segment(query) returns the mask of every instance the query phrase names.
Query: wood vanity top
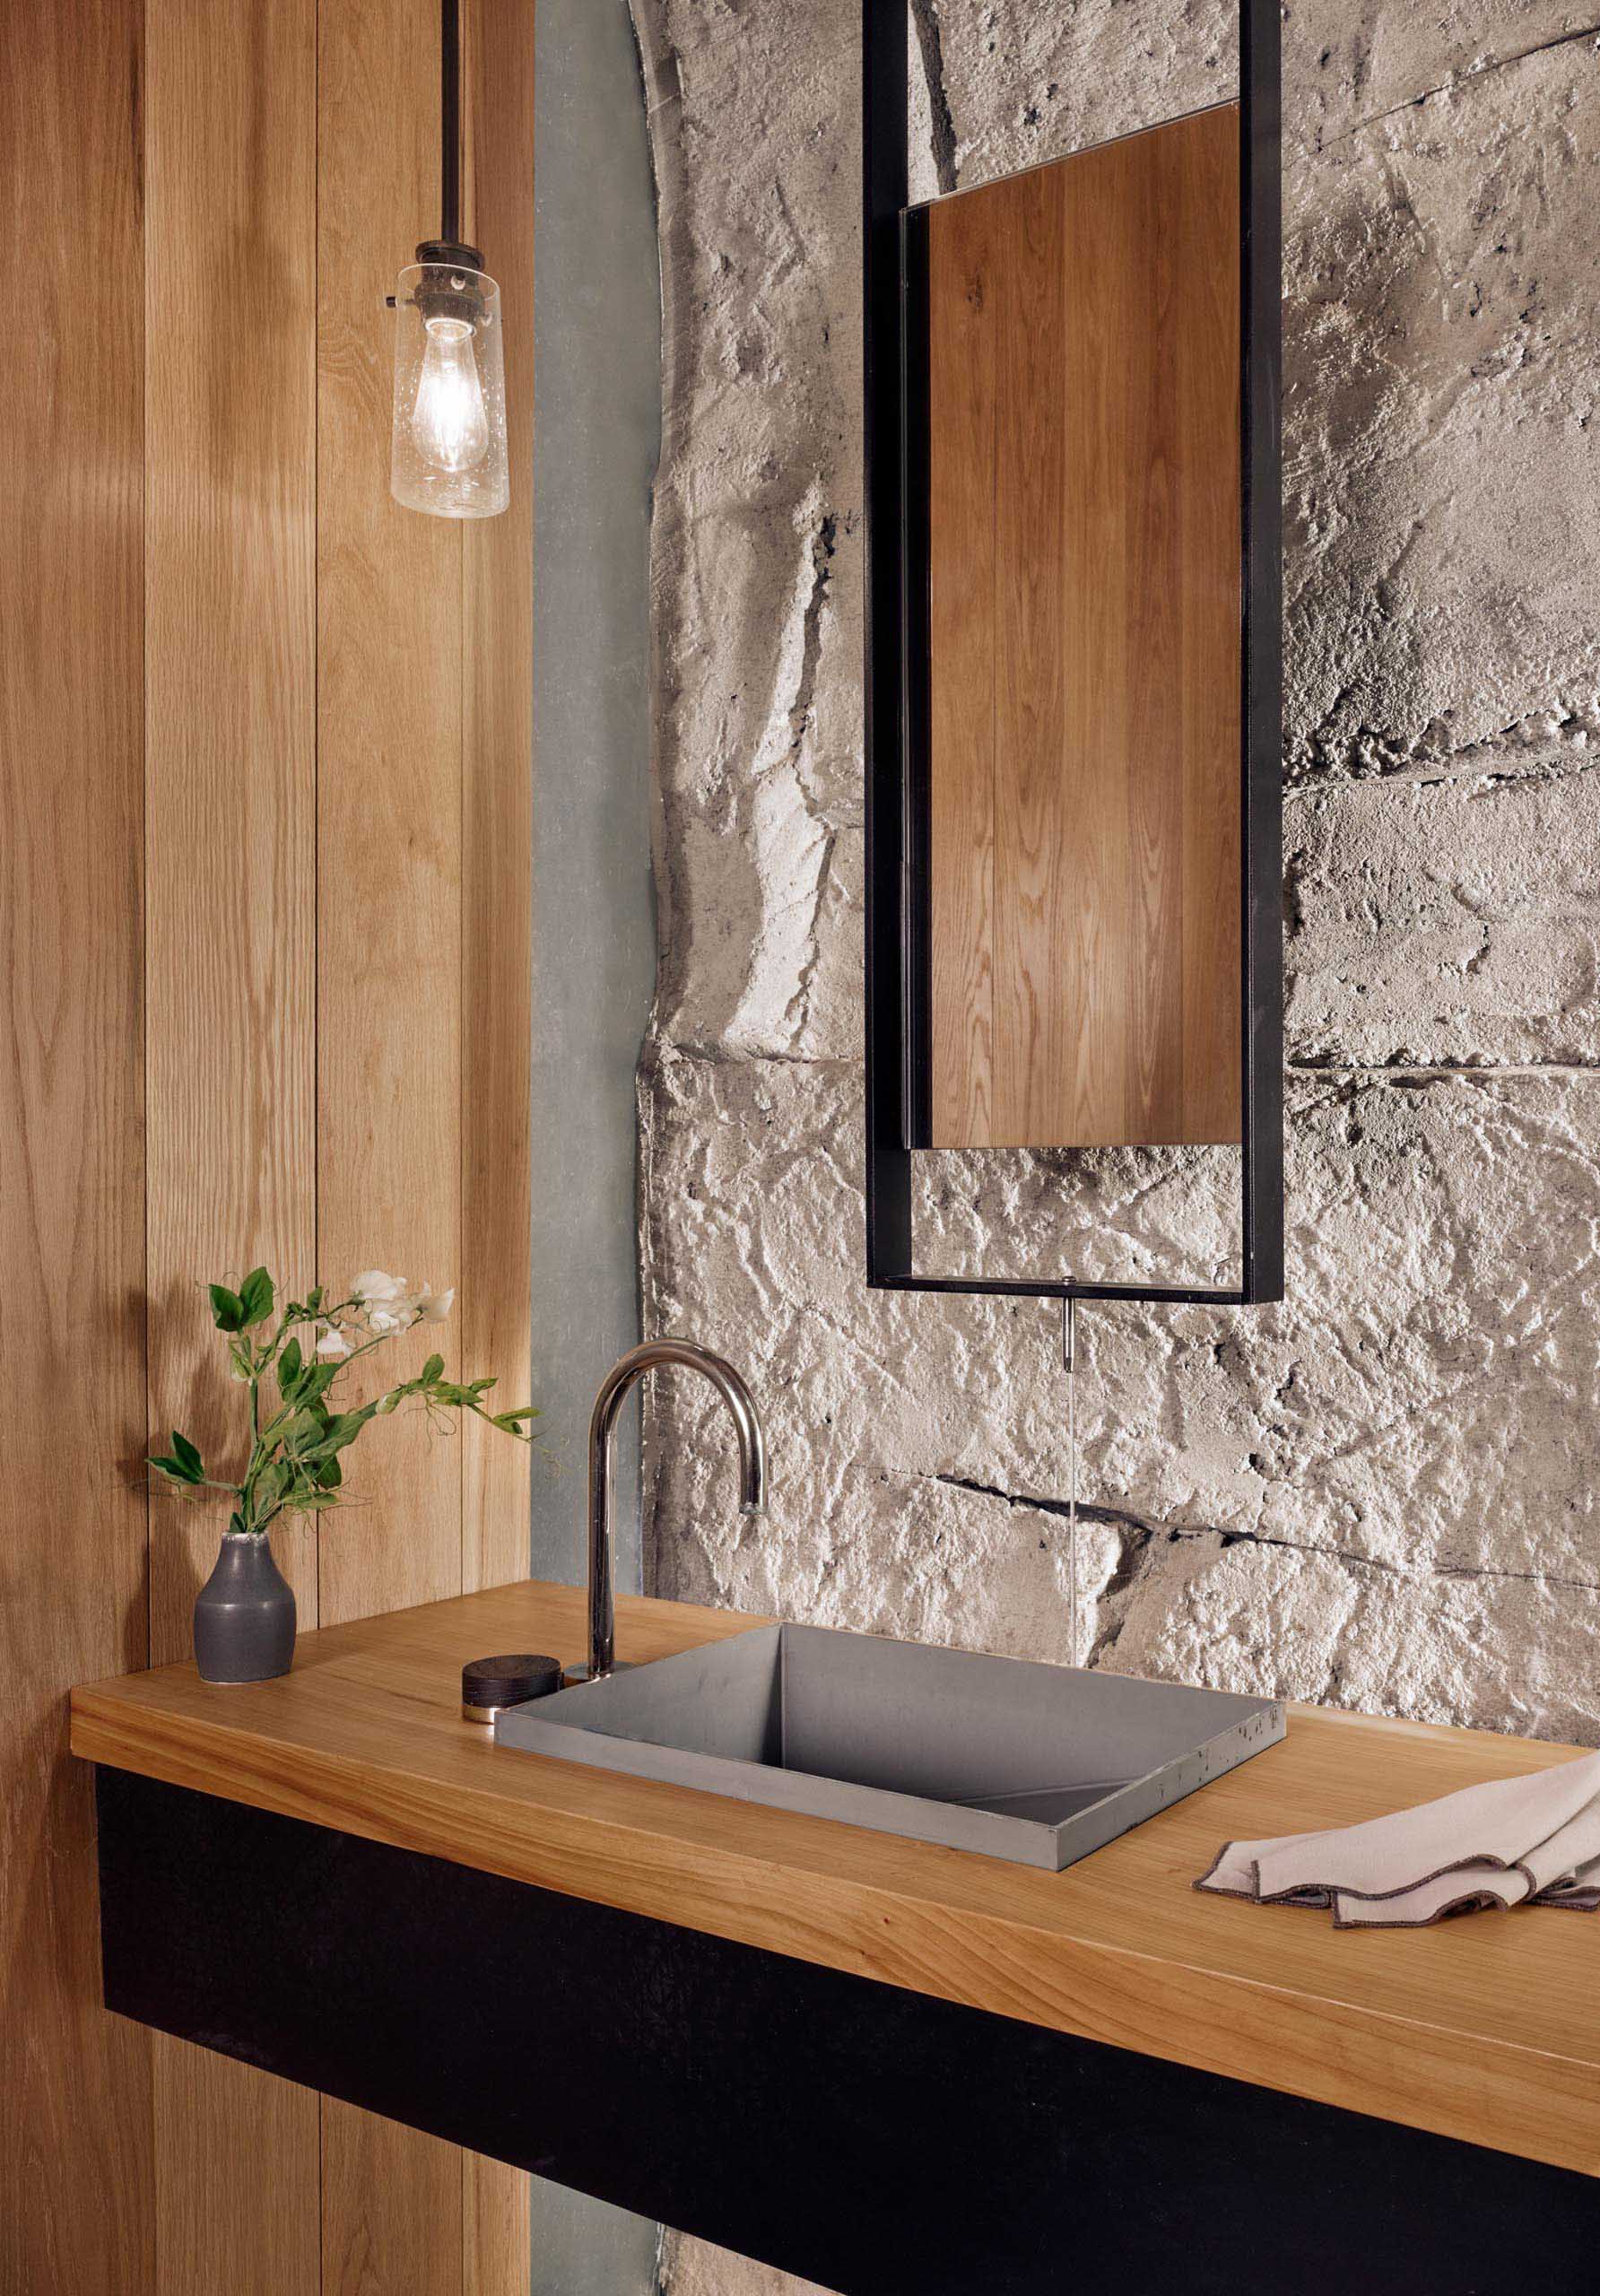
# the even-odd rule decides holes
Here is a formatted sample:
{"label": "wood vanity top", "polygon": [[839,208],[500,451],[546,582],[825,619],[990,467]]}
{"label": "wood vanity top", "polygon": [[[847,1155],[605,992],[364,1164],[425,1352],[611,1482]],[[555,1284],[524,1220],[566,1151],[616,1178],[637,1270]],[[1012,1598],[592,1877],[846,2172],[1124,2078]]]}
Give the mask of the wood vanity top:
{"label": "wood vanity top", "polygon": [[[471,1657],[524,1648],[581,1657],[585,1604],[580,1591],[535,1582],[304,1634],[289,1677],[233,1689],[204,1684],[188,1664],[81,1687],[73,1693],[71,1746],[80,1757],[1086,2038],[1600,2176],[1600,1917],[1550,1909],[1479,1914],[1422,1931],[1335,1932],[1326,1913],[1249,1906],[1192,1890],[1222,1840],[1352,1822],[1475,1782],[1535,1770],[1579,1750],[1474,1732],[1293,1707],[1287,1739],[1059,1874],[495,1747],[489,1731],[458,1719],[459,1667]],[[767,1621],[663,1602],[623,1598],[617,1605],[620,1655],[649,1659]]]}

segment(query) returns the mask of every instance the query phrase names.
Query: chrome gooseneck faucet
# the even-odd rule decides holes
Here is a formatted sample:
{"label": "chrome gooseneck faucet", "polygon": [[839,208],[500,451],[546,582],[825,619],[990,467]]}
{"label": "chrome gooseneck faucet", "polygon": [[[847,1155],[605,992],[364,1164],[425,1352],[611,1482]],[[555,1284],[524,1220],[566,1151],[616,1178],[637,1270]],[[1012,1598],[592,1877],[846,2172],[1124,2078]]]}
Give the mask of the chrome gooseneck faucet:
{"label": "chrome gooseneck faucet", "polygon": [[613,1580],[611,1528],[613,1442],[616,1422],[628,1394],[645,1371],[671,1364],[700,1372],[718,1390],[733,1421],[738,1443],[741,1509],[747,1514],[765,1511],[766,1468],[764,1436],[755,1404],[743,1378],[726,1361],[692,1342],[670,1337],[644,1343],[625,1354],[606,1376],[597,1394],[590,1424],[588,1504],[589,1657],[587,1666],[567,1670],[568,1682],[602,1679],[615,1671]]}

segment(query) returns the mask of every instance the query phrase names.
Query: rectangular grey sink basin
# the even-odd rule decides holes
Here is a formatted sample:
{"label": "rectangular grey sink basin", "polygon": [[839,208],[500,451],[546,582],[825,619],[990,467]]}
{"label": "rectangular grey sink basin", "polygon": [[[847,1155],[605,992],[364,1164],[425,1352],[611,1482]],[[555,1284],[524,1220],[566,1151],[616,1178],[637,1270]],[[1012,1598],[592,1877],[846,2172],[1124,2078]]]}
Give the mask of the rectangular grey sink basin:
{"label": "rectangular grey sink basin", "polygon": [[751,1631],[503,1711],[494,1728],[500,1744],[1057,1871],[1284,1736],[1281,1702],[787,1623]]}

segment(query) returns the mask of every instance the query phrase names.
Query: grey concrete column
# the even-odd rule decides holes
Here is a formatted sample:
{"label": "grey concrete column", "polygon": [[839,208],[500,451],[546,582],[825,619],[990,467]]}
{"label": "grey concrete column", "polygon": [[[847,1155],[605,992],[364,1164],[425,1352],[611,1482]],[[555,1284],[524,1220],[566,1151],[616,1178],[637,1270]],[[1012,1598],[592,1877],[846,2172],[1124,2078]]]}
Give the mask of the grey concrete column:
{"label": "grey concrete column", "polygon": [[[639,1337],[635,1072],[655,984],[656,946],[651,873],[648,694],[650,500],[660,439],[660,295],[654,199],[638,56],[626,0],[539,0],[535,126],[535,771],[533,1394],[543,1414],[535,1475],[532,1557],[535,1574],[574,1581],[583,1576],[584,1475],[588,1410],[603,1373]],[[624,1443],[618,1474],[618,1585],[639,1586],[637,1448]]]}
{"label": "grey concrete column", "polygon": [[[636,1064],[655,987],[656,942],[651,877],[648,691],[650,497],[660,434],[660,301],[656,219],[641,79],[627,0],[538,0],[535,124],[535,769],[533,1158],[533,1394],[543,1414],[535,1457],[531,1548],[534,1574],[576,1582],[584,1575],[584,1468],[589,1407],[604,1370],[639,1335],[636,1225]],[[534,2184],[532,2296],[650,2296],[657,2284],[657,2229],[648,2222],[537,2179]],[[636,1422],[617,1461],[618,1586],[639,1585]]]}

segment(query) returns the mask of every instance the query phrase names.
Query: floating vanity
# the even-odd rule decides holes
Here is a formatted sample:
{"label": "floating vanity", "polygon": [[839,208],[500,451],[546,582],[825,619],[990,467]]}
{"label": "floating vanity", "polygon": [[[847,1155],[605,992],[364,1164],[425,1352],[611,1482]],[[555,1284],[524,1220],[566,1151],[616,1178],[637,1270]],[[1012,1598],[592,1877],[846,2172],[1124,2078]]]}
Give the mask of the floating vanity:
{"label": "floating vanity", "polygon": [[[124,2013],[777,2264],[851,2296],[1031,2296],[1076,2281],[1277,2296],[1318,2284],[1444,2296],[1534,2273],[1547,2291],[1592,2289],[1600,2248],[1600,1918],[1528,1910],[1413,1932],[1335,1933],[1325,1918],[1195,1893],[1222,1839],[1339,1823],[1561,1758],[1547,1744],[1293,1708],[1287,1737],[1059,1874],[512,1749],[460,1717],[460,1666],[487,1651],[536,1648],[575,1660],[585,1647],[581,1595],[531,1584],[307,1634],[290,1676],[246,1688],[207,1687],[187,1664],[82,1688],[73,1697],[72,1747],[98,1768],[105,1998]],[[618,1604],[620,1656],[645,1661],[722,1641],[765,1622],[649,1600]]]}

